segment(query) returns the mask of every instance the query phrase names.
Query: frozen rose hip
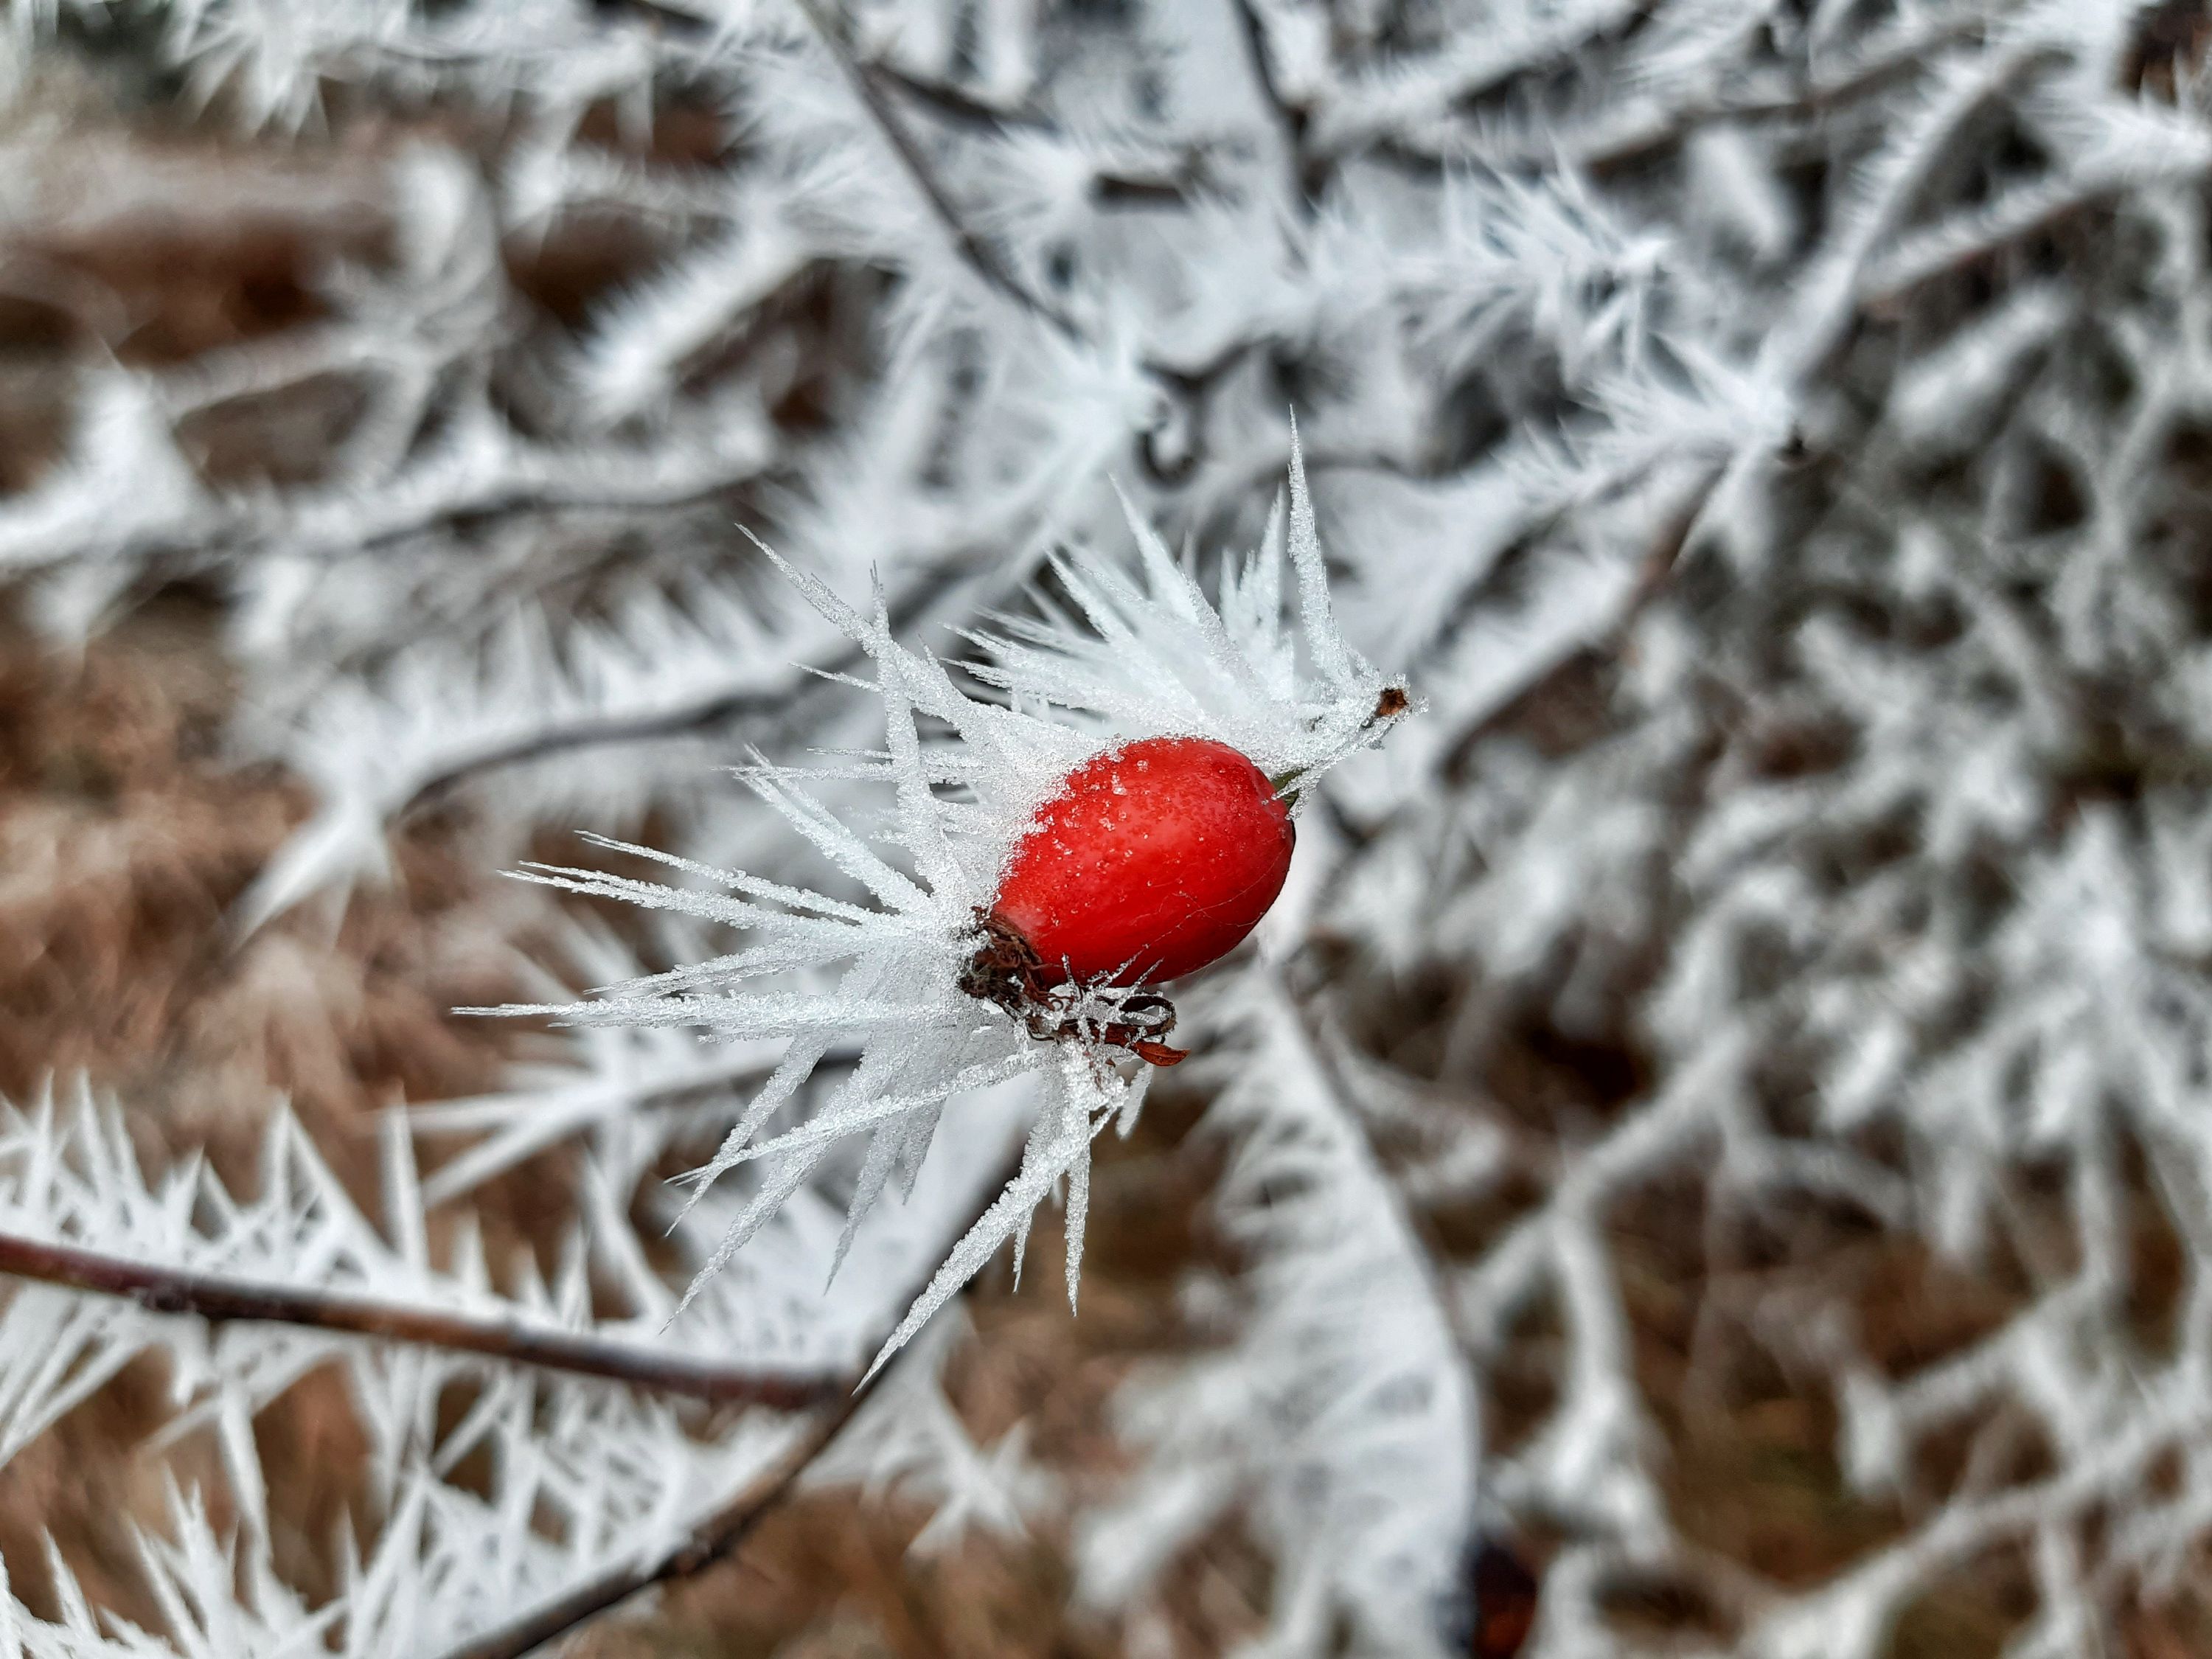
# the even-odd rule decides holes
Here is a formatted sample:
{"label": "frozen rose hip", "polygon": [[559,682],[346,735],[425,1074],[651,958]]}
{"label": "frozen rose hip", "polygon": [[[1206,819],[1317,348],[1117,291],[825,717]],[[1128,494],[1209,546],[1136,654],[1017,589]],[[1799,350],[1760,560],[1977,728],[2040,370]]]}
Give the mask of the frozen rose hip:
{"label": "frozen rose hip", "polygon": [[1216,960],[1244,939],[1277,897],[1287,874],[1296,834],[1287,809],[1266,776],[1240,751],[1209,738],[1158,738],[1135,741],[1094,757],[1073,771],[1015,846],[990,914],[1036,951],[1049,980],[1111,978],[1119,984],[1171,980]]}

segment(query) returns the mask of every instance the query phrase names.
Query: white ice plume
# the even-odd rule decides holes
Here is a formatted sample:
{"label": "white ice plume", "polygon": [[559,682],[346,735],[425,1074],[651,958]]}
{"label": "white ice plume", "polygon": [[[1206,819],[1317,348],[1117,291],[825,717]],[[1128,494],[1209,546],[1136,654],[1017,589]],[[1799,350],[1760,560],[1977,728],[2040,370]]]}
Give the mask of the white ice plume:
{"label": "white ice plume", "polygon": [[[871,902],[860,903],[618,843],[600,844],[664,864],[692,883],[681,887],[592,871],[532,866],[526,878],[731,926],[747,938],[722,957],[613,986],[587,1002],[507,1008],[581,1024],[694,1028],[724,1042],[784,1043],[781,1059],[696,1182],[699,1191],[744,1163],[763,1162],[762,1177],[692,1290],[729,1261],[848,1134],[868,1136],[847,1224],[855,1226],[894,1176],[910,1181],[948,1104],[980,1087],[1035,1073],[1043,1091],[1018,1172],[949,1256],[877,1358],[879,1365],[1009,1239],[1020,1253],[1035,1208],[1066,1182],[1070,1300],[1079,1266],[1091,1139],[1110,1121],[1133,1119],[1145,1080],[1097,1037],[1133,993],[1097,984],[1063,988],[1053,1014],[1065,1040],[1040,1042],[1025,1024],[960,985],[1007,855],[1036,812],[1072,769],[1105,748],[1150,735],[1205,736],[1236,747],[1290,789],[1376,738],[1405,712],[1403,691],[1349,646],[1337,630],[1300,457],[1293,453],[1286,538],[1279,507],[1261,550],[1225,572],[1218,603],[1131,512],[1140,561],[1134,576],[1085,551],[1063,555],[1056,572],[1073,605],[975,638],[987,656],[968,672],[1000,696],[972,695],[937,658],[896,641],[881,601],[866,615],[779,558],[790,580],[872,659],[886,717],[886,750],[805,773],[760,761],[745,781]],[[805,779],[824,775],[890,786],[896,810],[880,850],[804,788]],[[832,1046],[859,1055],[850,1072],[826,1091],[804,1088]],[[1294,574],[1297,621],[1286,623],[1282,564],[1285,548]],[[951,728],[950,740],[924,740],[924,720]]]}

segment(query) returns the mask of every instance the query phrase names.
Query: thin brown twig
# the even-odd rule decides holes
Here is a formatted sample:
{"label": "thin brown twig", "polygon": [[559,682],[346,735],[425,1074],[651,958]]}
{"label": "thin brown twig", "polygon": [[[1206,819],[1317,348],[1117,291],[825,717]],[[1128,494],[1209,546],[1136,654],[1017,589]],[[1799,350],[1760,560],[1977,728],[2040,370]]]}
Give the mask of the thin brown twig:
{"label": "thin brown twig", "polygon": [[1869,315],[1885,319],[1894,319],[1907,300],[1927,284],[1996,258],[2036,237],[2109,206],[2136,181],[2116,177],[2078,179],[2075,193],[2053,197],[2033,205],[2033,210],[2011,221],[1985,224],[1977,234],[1960,240],[1932,256],[1924,254],[1917,261],[1893,254],[1869,272],[1862,286],[1859,306]]}
{"label": "thin brown twig", "polygon": [[726,1558],[752,1532],[855,1415],[866,1396],[854,1389],[841,1401],[821,1409],[798,1440],[775,1465],[691,1529],[683,1541],[659,1561],[617,1568],[582,1584],[521,1619],[447,1651],[440,1659],[520,1659],[653,1585],[695,1575]]}
{"label": "thin brown twig", "polygon": [[283,1324],[477,1354],[499,1361],[629,1384],[641,1389],[720,1404],[754,1404],[797,1410],[833,1397],[849,1380],[842,1376],[732,1369],[664,1350],[507,1320],[484,1320],[459,1313],[399,1306],[373,1298],[259,1283],[161,1267],[70,1246],[0,1234],[0,1273],[80,1291],[125,1298],[154,1313],[196,1316],[208,1321]]}
{"label": "thin brown twig", "polygon": [[[843,1397],[823,1405],[800,1437],[775,1465],[691,1528],[683,1540],[658,1559],[618,1566],[575,1588],[555,1601],[508,1624],[447,1650],[438,1659],[520,1659],[650,1588],[696,1575],[728,1557],[794,1486],[810,1465],[849,1424],[868,1395],[869,1380],[849,1377]],[[987,1207],[1014,1177],[1019,1165],[1018,1155],[1005,1165],[988,1187]],[[914,1351],[912,1345],[879,1362],[872,1376],[878,1381]],[[902,1305],[919,1295],[935,1270],[933,1266],[911,1286]]]}

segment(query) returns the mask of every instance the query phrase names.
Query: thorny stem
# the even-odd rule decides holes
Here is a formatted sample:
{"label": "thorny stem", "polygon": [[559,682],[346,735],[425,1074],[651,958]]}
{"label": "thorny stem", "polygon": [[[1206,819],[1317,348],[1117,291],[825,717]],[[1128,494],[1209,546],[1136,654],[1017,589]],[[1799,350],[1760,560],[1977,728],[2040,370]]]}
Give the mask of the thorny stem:
{"label": "thorny stem", "polygon": [[0,1234],[0,1273],[89,1293],[124,1297],[154,1313],[191,1316],[210,1321],[286,1324],[471,1353],[504,1362],[630,1384],[638,1388],[720,1404],[757,1404],[790,1411],[829,1400],[847,1384],[844,1377],[728,1368],[638,1345],[441,1311],[398,1306],[372,1298],[269,1285],[161,1267],[74,1247]]}

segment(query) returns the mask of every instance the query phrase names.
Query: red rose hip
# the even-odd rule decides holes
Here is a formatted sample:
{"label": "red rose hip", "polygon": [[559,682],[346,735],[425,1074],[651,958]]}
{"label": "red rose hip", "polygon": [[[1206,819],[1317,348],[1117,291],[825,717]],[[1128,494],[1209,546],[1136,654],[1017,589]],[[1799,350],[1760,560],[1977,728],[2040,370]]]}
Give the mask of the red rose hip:
{"label": "red rose hip", "polygon": [[1271,906],[1285,880],[1296,835],[1287,809],[1266,775],[1237,750],[1204,738],[1156,738],[1134,741],[1096,757],[1073,770],[1018,842],[1001,878],[991,916],[1019,934],[1038,953],[1049,980],[1109,978],[1119,984],[1170,980],[1212,963],[1242,941]]}

